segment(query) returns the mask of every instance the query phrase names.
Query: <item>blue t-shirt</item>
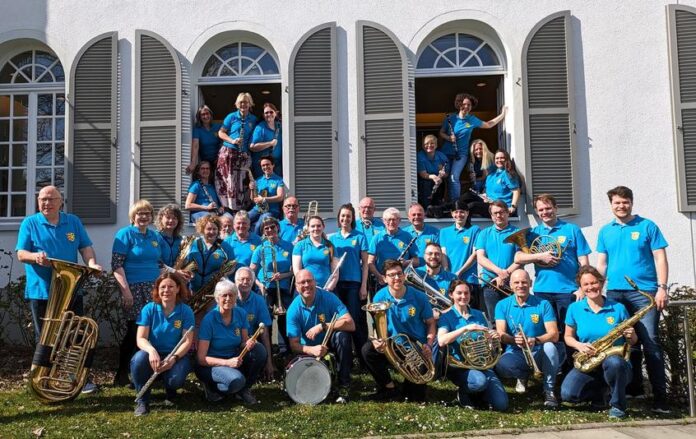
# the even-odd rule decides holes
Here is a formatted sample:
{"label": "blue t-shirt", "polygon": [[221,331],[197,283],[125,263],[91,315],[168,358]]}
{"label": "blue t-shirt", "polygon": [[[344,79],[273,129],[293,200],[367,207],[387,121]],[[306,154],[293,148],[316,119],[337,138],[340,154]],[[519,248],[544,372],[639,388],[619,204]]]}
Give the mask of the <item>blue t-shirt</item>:
{"label": "blue t-shirt", "polygon": [[356,225],[355,230],[361,233],[365,236],[368,246],[373,237],[377,235],[380,232],[385,230],[385,226],[383,222],[380,218],[373,218],[369,227],[365,225],[364,221],[361,219],[356,219]]}
{"label": "blue t-shirt", "polygon": [[[482,126],[483,122],[475,116],[469,113],[464,118],[460,118],[458,114],[448,114],[443,121],[441,129],[450,136],[453,130],[456,137],[457,149],[460,158],[466,162],[468,158],[471,135],[474,129]],[[439,151],[448,156],[454,156],[456,151],[451,141],[445,141]]]}
{"label": "blue t-shirt", "polygon": [[[518,326],[522,325],[523,331],[527,337],[538,337],[546,334],[545,322],[557,322],[555,313],[549,302],[541,299],[533,295],[529,295],[524,305],[519,305],[514,295],[512,295],[498,302],[495,308],[495,320],[505,320],[507,327],[506,333],[513,336],[518,332]],[[508,345],[506,350],[521,349],[516,345]],[[541,349],[542,344],[535,344],[534,349]]]}
{"label": "blue t-shirt", "polygon": [[197,268],[191,281],[191,287],[192,291],[196,291],[206,284],[212,278],[214,274],[218,272],[225,262],[233,260],[235,255],[233,250],[227,242],[218,240],[208,249],[202,237],[198,237],[192,246],[190,251],[186,258],[187,263],[194,260],[197,264]]}
{"label": "blue t-shirt", "polygon": [[180,247],[182,240],[182,236],[170,237],[162,233],[162,231],[158,231],[157,234],[158,235],[160,252],[162,262],[169,267],[173,267],[180,252]]}
{"label": "blue t-shirt", "polygon": [[[514,255],[519,249],[517,245],[504,243],[504,239],[519,229],[515,226],[508,223],[508,226],[500,230],[494,225],[489,226],[483,230],[477,235],[475,243],[475,248],[484,250],[488,259],[499,268],[505,269],[511,265],[514,261]],[[496,277],[496,274],[482,267],[482,275],[486,280],[490,280]],[[480,285],[485,285],[482,281]]]}
{"label": "blue t-shirt", "polygon": [[636,215],[634,219],[625,225],[614,220],[600,229],[597,246],[597,252],[606,254],[607,262],[607,290],[633,290],[623,276],[628,275],[644,292],[655,292],[657,288],[657,274],[653,254],[655,250],[666,248],[668,244],[657,225],[652,221]]}
{"label": "blue t-shirt", "polygon": [[214,122],[209,130],[202,126],[196,126],[193,128],[192,139],[198,139],[199,143],[198,153],[200,160],[209,161],[213,167],[217,159],[217,156],[221,145],[221,141],[218,136],[221,124]]}
{"label": "blue t-shirt", "polygon": [[416,268],[416,271],[421,278],[425,278],[426,282],[441,294],[444,296],[449,298],[449,288],[452,281],[456,279],[456,276],[452,273],[441,268],[439,272],[435,275],[426,275],[427,271],[426,267]]}
{"label": "blue t-shirt", "polygon": [[255,177],[263,174],[260,164],[261,157],[272,156],[274,160],[274,172],[279,175],[282,175],[282,135],[281,122],[276,120],[274,128],[270,128],[265,120],[259,123],[254,129],[251,144],[272,142],[275,138],[277,141],[276,145],[271,149],[268,148],[258,152],[252,152],[252,171]]}
{"label": "blue t-shirt", "polygon": [[[590,343],[595,341],[607,334],[610,330],[614,329],[618,324],[629,318],[627,310],[623,304],[605,298],[603,307],[596,313],[590,308],[586,297],[583,300],[570,304],[567,310],[565,321],[566,325],[572,327],[576,330],[576,338],[583,343]],[[620,337],[613,343],[614,347],[625,343],[624,337]]]}
{"label": "blue t-shirt", "polygon": [[431,306],[426,295],[407,285],[405,295],[398,302],[390,293],[388,287],[384,287],[377,292],[374,297],[373,302],[389,302],[393,305],[387,310],[388,334],[390,337],[399,333],[403,333],[416,340],[422,343],[427,343],[427,328],[426,320],[433,318],[433,314]]}
{"label": "blue t-shirt", "polygon": [[119,230],[115,235],[112,252],[126,256],[123,267],[128,283],[131,284],[142,282],[152,282],[157,279],[160,273],[160,268],[159,263],[161,256],[158,234],[154,230],[147,229],[145,233],[141,233],[137,227],[133,226],[128,226]]}
{"label": "blue t-shirt", "polygon": [[154,302],[149,302],[142,309],[136,325],[149,327],[149,343],[160,353],[169,354],[174,348],[181,338],[186,330],[194,325],[195,319],[192,309],[187,305],[183,303],[176,304],[170,315],[166,316],[162,305]]}
{"label": "blue t-shirt", "polygon": [[[287,272],[291,270],[292,264],[292,244],[281,239],[275,244],[271,244],[269,241],[265,241],[256,248],[252,256],[251,263],[256,266],[256,275],[260,282],[267,288],[271,288],[275,289],[275,281],[272,285],[269,280],[273,274],[273,261],[271,248],[275,249],[276,255],[277,272]],[[290,286],[290,278],[284,278],[279,281],[280,289],[289,290]]]}
{"label": "blue t-shirt", "polygon": [[318,286],[323,287],[331,273],[331,262],[333,255],[333,248],[322,239],[321,245],[315,246],[309,237],[302,240],[295,245],[293,249],[293,256],[301,256],[302,267],[310,271],[314,277]]}
{"label": "blue t-shirt", "polygon": [[490,174],[496,171],[496,165],[492,163],[485,169],[482,168],[482,160],[477,159],[473,161],[473,170],[476,176],[476,182],[474,183],[473,190],[478,193],[482,193],[485,189],[485,179],[483,179],[483,172],[486,171],[486,175]]}
{"label": "blue t-shirt", "polygon": [[429,174],[438,175],[442,168],[448,175],[450,170],[450,164],[445,154],[439,151],[435,151],[432,159],[428,157],[427,153],[424,151],[419,151],[417,154],[417,170],[418,174],[424,171]]}
{"label": "blue t-shirt", "polygon": [[542,223],[533,228],[528,239],[530,246],[536,236],[545,235],[552,236],[560,245],[562,252],[561,261],[554,267],[545,267],[535,264],[535,274],[534,291],[545,293],[573,293],[578,287],[575,281],[575,277],[579,268],[578,257],[589,255],[591,250],[580,228],[574,224],[563,221],[559,219],[553,227],[548,227]]}
{"label": "blue t-shirt", "polygon": [[239,307],[232,308],[232,317],[230,323],[227,325],[223,322],[222,315],[217,307],[207,313],[201,322],[198,334],[198,339],[202,341],[209,341],[209,345],[207,356],[218,358],[227,359],[235,357],[240,351],[240,346],[242,342],[242,330],[249,332],[249,326],[245,310]]}
{"label": "blue t-shirt", "polygon": [[[76,215],[59,212],[59,222],[55,225],[49,223],[43,214],[39,212],[24,219],[20,226],[16,247],[17,251],[22,250],[33,252],[45,252],[48,257],[76,263],[78,250],[92,246],[92,242],[80,220]],[[41,266],[37,264],[24,264],[26,275],[25,299],[32,299],[47,300],[49,296],[52,268]]]}
{"label": "blue t-shirt", "polygon": [[190,184],[188,192],[196,195],[194,202],[195,203],[203,206],[207,206],[211,202],[215,202],[219,207],[221,204],[214,185],[208,184],[203,185],[200,180],[196,180]]}
{"label": "blue t-shirt", "polygon": [[259,325],[259,323],[264,323],[267,331],[271,331],[272,321],[266,301],[262,296],[251,291],[245,301],[238,297],[237,306],[245,310],[247,314],[247,320],[249,325],[250,333],[255,332]]}
{"label": "blue t-shirt", "polygon": [[299,338],[301,345],[308,346],[314,346],[322,344],[325,333],[320,334],[312,340],[306,338],[306,332],[312,327],[322,322],[328,325],[331,321],[335,312],[338,319],[348,312],[347,309],[336,295],[317,287],[314,303],[310,306],[306,306],[301,295],[296,296],[287,311],[287,336],[290,338]]}
{"label": "blue t-shirt", "polygon": [[362,282],[362,262],[361,258],[362,252],[367,253],[368,245],[364,235],[356,230],[352,230],[344,237],[340,230],[328,237],[335,247],[335,257],[340,259],[345,254],[347,254],[339,271],[339,281],[345,281]]}
{"label": "blue t-shirt", "polygon": [[233,149],[248,153],[254,128],[257,123],[257,118],[254,114],[248,113],[243,122],[242,121],[239,111],[235,111],[235,112],[228,114],[223,121],[222,127],[225,128],[228,135],[232,140],[242,137],[241,132],[242,130],[244,135],[242,140],[242,144],[238,145],[232,144],[227,142],[223,142],[223,146]]}
{"label": "blue t-shirt", "polygon": [[[385,230],[376,235],[369,244],[368,254],[376,256],[376,267],[381,273],[383,264],[387,259],[392,259],[396,260],[411,241],[412,237],[409,233],[400,229],[392,236]],[[403,259],[410,259],[418,255],[415,242],[408,250]]]}
{"label": "blue t-shirt", "polygon": [[237,261],[238,267],[248,267],[251,263],[252,256],[255,250],[262,244],[262,240],[259,236],[252,232],[250,232],[246,241],[241,241],[236,233],[234,233],[227,237],[224,241],[227,245],[231,247],[234,255]]}
{"label": "blue t-shirt", "polygon": [[519,181],[511,176],[504,168],[500,169],[496,169],[495,172],[489,173],[486,179],[485,185],[486,195],[490,201],[502,200],[509,207],[511,206],[513,196],[512,191],[519,188]]}
{"label": "blue t-shirt", "polygon": [[[256,179],[256,183],[258,192],[261,196],[270,197],[278,195],[279,189],[284,187],[283,179],[274,173],[269,178],[264,175]],[[280,216],[281,210],[281,202],[276,202],[272,203],[269,203],[269,212],[273,213],[276,216]]]}
{"label": "blue t-shirt", "polygon": [[[473,252],[476,238],[480,231],[479,226],[473,225],[468,228],[463,227],[458,229],[455,223],[454,225],[441,229],[439,236],[439,241],[445,254],[449,260],[450,269],[453,273],[460,269]],[[461,275],[461,279],[469,283],[478,283],[476,276],[478,272],[478,266],[475,262],[470,268]]]}
{"label": "blue t-shirt", "polygon": [[[417,253],[420,257],[424,256],[427,245],[431,243],[439,243],[439,238],[440,230],[434,227],[426,224],[423,227],[422,232],[418,233],[412,224],[402,229],[406,232],[413,238],[418,234],[418,237],[413,245],[417,248]],[[424,263],[421,261],[420,266]]]}
{"label": "blue t-shirt", "polygon": [[280,227],[279,234],[280,239],[289,243],[293,242],[304,227],[304,220],[299,218],[296,225],[292,225],[287,219],[284,219],[279,222]]}
{"label": "blue t-shirt", "polygon": [[[463,316],[454,306],[445,313],[441,315],[437,323],[438,325],[438,329],[442,328],[449,332],[451,332],[470,324],[478,324],[485,327],[488,327],[488,323],[481,311],[475,309],[469,308],[469,318]],[[460,349],[455,348],[455,343],[457,344],[461,343],[466,335],[466,333],[458,337],[456,341],[457,342],[449,344],[449,353],[458,361],[463,361]]]}

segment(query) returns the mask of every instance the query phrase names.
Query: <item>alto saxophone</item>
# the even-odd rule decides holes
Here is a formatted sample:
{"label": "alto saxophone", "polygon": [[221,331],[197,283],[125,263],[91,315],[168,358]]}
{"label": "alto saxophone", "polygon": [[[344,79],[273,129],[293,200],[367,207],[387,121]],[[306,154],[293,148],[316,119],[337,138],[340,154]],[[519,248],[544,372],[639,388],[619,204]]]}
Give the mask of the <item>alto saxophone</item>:
{"label": "alto saxophone", "polygon": [[237,264],[236,260],[230,260],[225,256],[225,260],[217,272],[214,273],[205,284],[198,289],[191,297],[188,302],[195,315],[198,315],[206,310],[213,299],[213,295],[216,284],[224,277],[226,277],[233,272]]}

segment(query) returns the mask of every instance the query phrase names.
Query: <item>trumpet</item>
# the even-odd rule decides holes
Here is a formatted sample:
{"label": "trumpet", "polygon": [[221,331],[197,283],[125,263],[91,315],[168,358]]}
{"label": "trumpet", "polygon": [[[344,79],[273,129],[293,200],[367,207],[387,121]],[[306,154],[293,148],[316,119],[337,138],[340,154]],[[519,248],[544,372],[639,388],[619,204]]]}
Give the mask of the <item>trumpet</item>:
{"label": "trumpet", "polygon": [[523,340],[523,345],[522,349],[527,365],[533,369],[533,375],[536,380],[540,379],[543,375],[534,358],[533,353],[529,345],[528,340],[521,324],[518,324],[518,332],[521,336]]}
{"label": "trumpet", "polygon": [[[271,242],[267,238],[261,247],[261,258],[264,276],[264,280],[268,279],[265,261],[265,252],[266,248],[270,249],[271,254],[272,268],[273,275],[278,272],[277,263],[277,251]],[[273,308],[273,315],[285,315],[287,311],[282,302],[281,291],[278,278],[275,280],[276,298],[276,303]]]}
{"label": "trumpet", "polygon": [[482,281],[488,286],[507,296],[513,295],[514,293],[506,287],[499,287],[497,286],[493,283],[487,280],[483,277],[479,275],[476,275],[477,278]]}
{"label": "trumpet", "polygon": [[308,204],[306,213],[304,217],[304,224],[302,229],[299,233],[297,237],[298,242],[305,238],[309,235],[309,223],[308,225],[309,219],[313,216],[318,216],[318,201],[312,199]]}

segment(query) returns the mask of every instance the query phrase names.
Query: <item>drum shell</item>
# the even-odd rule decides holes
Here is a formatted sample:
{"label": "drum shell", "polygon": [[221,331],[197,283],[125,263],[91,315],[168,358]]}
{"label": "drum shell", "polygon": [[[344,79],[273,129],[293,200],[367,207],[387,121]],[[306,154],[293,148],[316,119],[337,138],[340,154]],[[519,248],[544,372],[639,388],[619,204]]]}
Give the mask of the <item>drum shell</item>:
{"label": "drum shell", "polygon": [[328,367],[322,362],[311,356],[298,356],[287,365],[285,372],[284,388],[290,398],[296,403],[301,404],[315,405],[320,403],[325,400],[331,389],[331,375]]}

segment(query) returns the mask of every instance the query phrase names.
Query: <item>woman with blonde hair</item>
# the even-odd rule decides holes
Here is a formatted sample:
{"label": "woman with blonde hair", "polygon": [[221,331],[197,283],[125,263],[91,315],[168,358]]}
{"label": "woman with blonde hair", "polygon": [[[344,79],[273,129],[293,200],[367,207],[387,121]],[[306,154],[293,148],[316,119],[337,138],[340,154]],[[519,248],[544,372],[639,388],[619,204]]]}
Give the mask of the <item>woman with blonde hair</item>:
{"label": "woman with blonde hair", "polygon": [[450,168],[450,163],[446,156],[441,152],[436,150],[438,146],[437,137],[433,135],[428,135],[424,138],[423,145],[423,150],[417,153],[418,193],[418,200],[420,205],[425,209],[430,205],[438,205],[442,203],[444,188],[442,184],[449,174]]}

